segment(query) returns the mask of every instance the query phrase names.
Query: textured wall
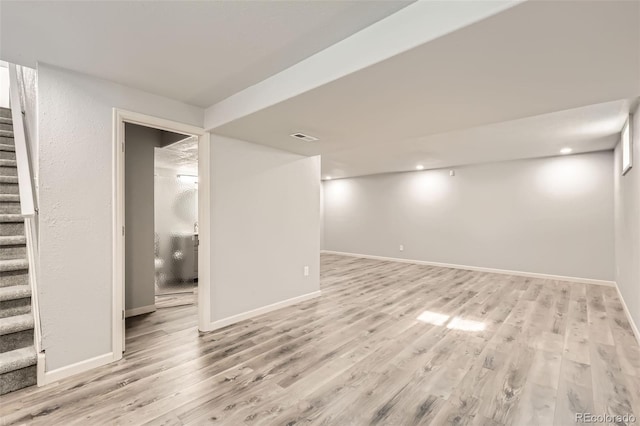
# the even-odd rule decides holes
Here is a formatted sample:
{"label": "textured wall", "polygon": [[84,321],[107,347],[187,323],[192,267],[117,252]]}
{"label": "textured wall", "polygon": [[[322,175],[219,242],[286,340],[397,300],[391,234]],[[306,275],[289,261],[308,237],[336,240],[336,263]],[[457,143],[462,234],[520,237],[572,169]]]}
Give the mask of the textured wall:
{"label": "textured wall", "polygon": [[[527,272],[606,280],[614,280],[612,152],[586,154],[476,165],[456,168],[456,175],[452,178],[447,170],[401,173],[328,181],[324,183],[324,248],[328,250]],[[404,244],[404,252],[398,249]]]}
{"label": "textured wall", "polygon": [[[211,194],[212,216],[211,267],[212,285],[211,294],[212,320],[215,321],[319,290],[320,208],[320,158],[300,156],[260,145],[212,135],[211,142]],[[302,276],[305,264],[311,269],[308,277]]]}
{"label": "textured wall", "polygon": [[113,184],[113,108],[116,107],[198,126],[202,125],[203,111],[197,108],[116,84],[43,64],[38,65],[38,89],[40,201],[40,280],[39,284],[44,348],[47,354],[47,370],[52,370],[111,352]]}
{"label": "textured wall", "polygon": [[615,156],[615,166],[613,171],[615,178],[615,225],[616,281],[637,328],[640,329],[640,107],[635,110],[632,123],[633,157],[634,165],[625,176],[621,176],[622,153],[620,144],[616,147]]}

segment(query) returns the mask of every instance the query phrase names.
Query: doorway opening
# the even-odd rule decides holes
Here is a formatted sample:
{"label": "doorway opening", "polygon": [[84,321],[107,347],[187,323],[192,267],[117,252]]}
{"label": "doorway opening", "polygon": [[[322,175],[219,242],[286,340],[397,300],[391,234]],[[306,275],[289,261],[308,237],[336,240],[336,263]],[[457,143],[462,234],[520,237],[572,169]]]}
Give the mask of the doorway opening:
{"label": "doorway opening", "polygon": [[198,139],[193,135],[165,146],[155,148],[154,177],[154,229],[155,303],[156,309],[195,305],[198,286],[198,242]]}
{"label": "doorway opening", "polygon": [[209,276],[209,197],[208,193],[209,157],[208,134],[202,129],[165,120],[115,109],[114,114],[114,189],[114,281],[113,304],[113,360],[121,359],[128,338],[130,343],[143,334],[160,332],[163,324],[168,328],[178,326],[205,329],[210,321]]}

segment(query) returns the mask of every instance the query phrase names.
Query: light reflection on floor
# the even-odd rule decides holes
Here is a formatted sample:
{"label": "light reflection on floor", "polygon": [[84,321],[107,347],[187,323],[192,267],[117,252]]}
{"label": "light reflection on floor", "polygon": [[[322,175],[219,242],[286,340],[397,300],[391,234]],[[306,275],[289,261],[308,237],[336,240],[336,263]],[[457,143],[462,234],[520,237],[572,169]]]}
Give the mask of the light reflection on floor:
{"label": "light reflection on floor", "polygon": [[475,332],[486,330],[486,324],[483,322],[466,319],[457,316],[449,321],[451,317],[448,315],[425,310],[416,319],[422,322],[438,326],[442,326],[446,324],[446,328],[464,331]]}

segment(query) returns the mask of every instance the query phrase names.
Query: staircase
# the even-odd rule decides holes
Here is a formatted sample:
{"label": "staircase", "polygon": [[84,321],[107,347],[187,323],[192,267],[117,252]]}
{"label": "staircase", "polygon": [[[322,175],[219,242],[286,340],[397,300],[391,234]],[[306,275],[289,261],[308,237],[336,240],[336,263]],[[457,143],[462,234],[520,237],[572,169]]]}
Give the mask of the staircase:
{"label": "staircase", "polygon": [[0,107],[0,395],[36,384],[36,351],[34,345],[34,320],[31,309],[31,288],[29,282],[27,254],[24,221],[21,214],[12,120],[10,109]]}

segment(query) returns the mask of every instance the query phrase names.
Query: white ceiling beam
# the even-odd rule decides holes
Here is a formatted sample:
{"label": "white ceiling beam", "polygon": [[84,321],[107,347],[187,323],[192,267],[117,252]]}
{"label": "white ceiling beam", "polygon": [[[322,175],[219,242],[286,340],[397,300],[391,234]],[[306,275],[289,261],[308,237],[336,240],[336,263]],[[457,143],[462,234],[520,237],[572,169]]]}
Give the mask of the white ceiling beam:
{"label": "white ceiling beam", "polygon": [[503,11],[525,1],[521,0],[479,1],[448,1],[420,0],[322,51],[300,62],[293,66],[229,97],[205,110],[205,129],[210,130],[291,98],[387,59]]}

